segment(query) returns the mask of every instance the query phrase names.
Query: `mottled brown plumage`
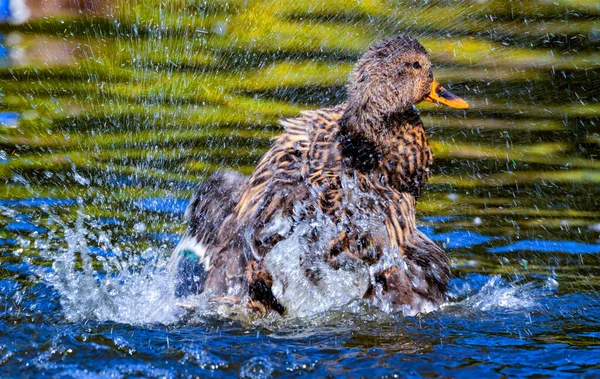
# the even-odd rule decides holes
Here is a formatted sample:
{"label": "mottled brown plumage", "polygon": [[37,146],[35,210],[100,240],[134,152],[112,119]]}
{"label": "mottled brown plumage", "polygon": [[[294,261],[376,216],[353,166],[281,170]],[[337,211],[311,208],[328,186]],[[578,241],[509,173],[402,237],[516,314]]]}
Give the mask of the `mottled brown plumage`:
{"label": "mottled brown plumage", "polygon": [[[326,216],[335,226],[336,233],[326,247],[312,253],[310,257],[301,257],[306,278],[317,285],[325,273],[315,268],[314,260],[324,262],[334,270],[370,267],[371,280],[363,296],[385,309],[400,310],[408,306],[417,312],[443,303],[450,273],[447,259],[442,250],[416,229],[416,200],[429,176],[432,156],[423,125],[413,105],[427,97],[432,98],[436,91],[429,58],[424,48],[415,40],[400,36],[373,44],[362,57],[352,72],[347,90],[348,102],[332,108],[302,112],[300,117],[280,121],[286,132],[275,138],[272,148],[260,161],[249,179],[236,179],[233,188],[226,190],[205,185],[196,195],[190,206],[190,225],[187,238],[204,245],[199,255],[205,271],[199,291],[209,291],[216,296],[247,297],[249,307],[262,311],[269,308],[284,313],[285,308],[272,292],[273,279],[265,264],[265,258],[276,245],[290,236],[298,223]],[[220,173],[211,182],[232,186]],[[452,105],[451,94],[446,92],[448,100],[438,100]]]}

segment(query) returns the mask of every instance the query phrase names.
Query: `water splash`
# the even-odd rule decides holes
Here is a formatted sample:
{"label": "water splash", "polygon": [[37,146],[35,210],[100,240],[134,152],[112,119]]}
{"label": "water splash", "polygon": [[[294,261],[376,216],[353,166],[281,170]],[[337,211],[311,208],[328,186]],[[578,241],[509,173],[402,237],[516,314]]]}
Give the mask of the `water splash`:
{"label": "water splash", "polygon": [[449,294],[450,302],[446,305],[460,307],[467,310],[486,311],[490,311],[503,309],[512,310],[519,310],[533,308],[539,304],[539,298],[552,291],[558,286],[558,282],[554,279],[550,278],[545,281],[545,285],[541,287],[536,282],[528,282],[518,281],[508,282],[499,275],[495,275],[491,277],[480,275],[471,275],[465,280],[457,280],[453,281]]}
{"label": "water splash", "polygon": [[[175,287],[178,271],[173,269],[171,249],[150,247],[140,253],[133,248],[112,245],[107,235],[86,229],[82,211],[72,227],[63,224],[66,246],[44,254],[53,261],[52,270],[38,270],[37,274],[58,291],[64,317],[71,322],[87,320],[110,321],[137,325],[154,324],[172,324],[184,322],[201,322],[202,318],[217,313],[224,314],[204,296],[177,297]],[[315,220],[296,223],[293,232],[273,248],[265,258],[265,263],[273,278],[273,292],[287,310],[287,317],[310,319],[333,310],[344,310],[353,313],[359,308],[363,312],[374,313],[375,309],[365,308],[360,305],[368,302],[360,300],[372,278],[372,273],[368,266],[351,266],[334,269],[315,253],[324,249],[336,235],[337,229],[326,215],[319,215]],[[456,306],[464,310],[490,311],[500,309],[523,309],[535,307],[540,290],[534,283],[507,282],[498,275],[491,277],[473,274],[461,279],[454,279],[450,286],[448,306]],[[401,266],[398,255],[393,262],[384,259],[379,263]],[[545,283],[548,288],[555,288],[559,283],[550,277]],[[102,243],[103,248],[88,245],[92,239]],[[378,303],[379,310],[389,314],[394,312]],[[402,314],[411,317],[417,313],[409,309]],[[312,280],[307,270],[319,276],[319,280]],[[230,316],[236,310],[228,309],[226,313]],[[49,239],[58,237],[55,233],[50,233]],[[423,309],[420,313],[427,313],[434,309]],[[244,312],[240,307],[236,313]],[[193,318],[187,317],[193,312]]]}
{"label": "water splash", "polygon": [[[331,220],[321,215],[315,221],[299,223],[290,236],[276,245],[267,255],[265,259],[266,266],[273,278],[273,292],[275,296],[284,306],[288,315],[292,316],[301,317],[312,315],[347,305],[353,300],[361,297],[366,290],[369,283],[369,272],[367,266],[348,269],[341,268],[336,271],[321,258],[314,253],[323,251],[333,238],[336,230]],[[319,278],[311,281],[311,277]],[[309,245],[308,240],[314,240]]]}
{"label": "water splash", "polygon": [[179,305],[173,294],[173,280],[167,274],[168,252],[157,248],[149,248],[142,252],[127,252],[113,246],[110,250],[116,253],[107,255],[92,254],[93,250],[87,242],[91,232],[84,227],[81,214],[74,227],[65,229],[66,246],[53,257],[52,271],[38,274],[58,291],[65,318],[72,322],[87,320],[110,321],[131,324],[173,324],[180,320],[186,312]]}

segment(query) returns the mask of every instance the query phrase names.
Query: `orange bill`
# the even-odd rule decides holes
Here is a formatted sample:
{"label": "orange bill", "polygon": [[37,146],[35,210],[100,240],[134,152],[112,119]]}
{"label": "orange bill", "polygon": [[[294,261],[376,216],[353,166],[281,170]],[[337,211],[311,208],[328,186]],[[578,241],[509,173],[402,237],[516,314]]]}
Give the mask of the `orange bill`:
{"label": "orange bill", "polygon": [[432,83],[431,90],[429,94],[423,99],[426,101],[446,105],[454,108],[461,109],[469,109],[469,104],[459,97],[449,91],[445,89],[434,79]]}

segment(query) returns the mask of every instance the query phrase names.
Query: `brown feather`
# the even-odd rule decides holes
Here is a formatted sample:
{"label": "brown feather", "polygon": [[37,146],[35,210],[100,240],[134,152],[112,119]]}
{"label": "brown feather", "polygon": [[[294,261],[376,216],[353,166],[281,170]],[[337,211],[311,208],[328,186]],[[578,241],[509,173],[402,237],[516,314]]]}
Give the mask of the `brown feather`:
{"label": "brown feather", "polygon": [[[273,309],[281,313],[285,311],[270,289],[274,281],[262,261],[274,246],[292,233],[296,221],[309,220],[320,214],[328,215],[341,231],[325,251],[320,252],[321,259],[335,269],[360,263],[376,267],[386,253],[392,251],[407,267],[383,267],[375,273],[375,279],[364,297],[377,303],[384,300],[394,309],[410,306],[418,307],[425,302],[437,305],[443,302],[449,275],[448,261],[443,251],[416,229],[416,200],[429,176],[432,156],[422,122],[412,105],[424,97],[432,81],[429,58],[420,43],[403,37],[381,41],[367,51],[354,70],[348,88],[348,102],[331,108],[301,112],[301,117],[281,120],[285,132],[274,139],[272,148],[262,157],[253,173],[239,189],[239,199],[229,215],[222,220],[215,239],[214,267],[208,275],[205,287],[219,295],[231,294],[233,285],[251,298],[249,303],[253,309]],[[311,268],[311,260],[302,263],[307,278],[317,284],[322,275]],[[372,227],[360,226],[352,221],[357,217],[369,217],[376,221]],[[422,72],[411,71],[405,62],[421,61]],[[349,190],[343,183],[350,181],[355,183],[356,190]]]}

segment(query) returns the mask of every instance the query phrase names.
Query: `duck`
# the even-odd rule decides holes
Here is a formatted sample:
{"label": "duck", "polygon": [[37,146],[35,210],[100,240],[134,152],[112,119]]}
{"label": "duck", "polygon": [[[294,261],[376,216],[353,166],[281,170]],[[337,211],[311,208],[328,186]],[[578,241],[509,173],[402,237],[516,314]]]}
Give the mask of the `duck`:
{"label": "duck", "polygon": [[[375,42],[364,52],[352,70],[346,89],[347,101],[336,106],[317,110],[302,111],[298,117],[279,120],[284,132],[274,138],[272,147],[260,160],[250,176],[224,171],[215,173],[197,188],[186,211],[187,230],[173,254],[171,265],[177,273],[174,290],[177,298],[210,294],[212,300],[240,304],[249,310],[263,314],[273,311],[284,315],[299,304],[316,307],[343,292],[386,311],[416,314],[436,309],[445,302],[448,283],[451,277],[449,260],[444,251],[416,227],[416,204],[430,175],[433,158],[425,129],[415,105],[423,100],[459,109],[467,109],[469,105],[464,100],[442,87],[433,76],[431,60],[425,48],[415,39],[402,35]],[[337,287],[325,286],[338,273],[352,273],[337,277]]]}

